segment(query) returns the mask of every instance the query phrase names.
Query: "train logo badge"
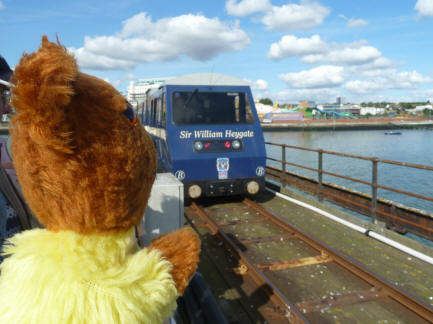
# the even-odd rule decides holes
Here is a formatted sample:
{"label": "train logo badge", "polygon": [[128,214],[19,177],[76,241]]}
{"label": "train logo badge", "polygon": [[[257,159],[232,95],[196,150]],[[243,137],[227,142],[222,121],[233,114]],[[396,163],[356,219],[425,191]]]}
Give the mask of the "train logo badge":
{"label": "train logo badge", "polygon": [[217,158],[217,163],[216,165],[218,173],[218,179],[226,179],[228,178],[229,162],[229,158]]}
{"label": "train logo badge", "polygon": [[185,178],[185,172],[181,170],[178,170],[177,172],[176,170],[175,177],[181,181]]}
{"label": "train logo badge", "polygon": [[256,168],[256,175],[259,176],[264,176],[265,172],[265,171],[264,167],[260,166]]}

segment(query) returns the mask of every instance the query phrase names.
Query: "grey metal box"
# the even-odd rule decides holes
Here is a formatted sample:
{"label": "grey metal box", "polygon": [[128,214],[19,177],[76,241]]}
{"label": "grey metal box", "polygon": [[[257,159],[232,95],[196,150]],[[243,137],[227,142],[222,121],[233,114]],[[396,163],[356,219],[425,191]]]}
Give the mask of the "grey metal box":
{"label": "grey metal box", "polygon": [[137,230],[139,244],[142,246],[147,246],[153,238],[157,237],[165,233],[179,229],[183,227],[184,211],[184,194],[183,183],[178,180],[172,173],[158,173],[152,188],[150,197],[145,214],[140,225]]}

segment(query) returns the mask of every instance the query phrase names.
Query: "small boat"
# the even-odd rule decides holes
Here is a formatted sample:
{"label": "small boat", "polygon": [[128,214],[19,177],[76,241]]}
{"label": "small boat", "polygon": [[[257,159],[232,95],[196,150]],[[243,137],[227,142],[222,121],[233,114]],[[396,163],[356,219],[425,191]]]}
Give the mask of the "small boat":
{"label": "small boat", "polygon": [[388,135],[400,135],[403,134],[399,131],[387,131],[383,134]]}

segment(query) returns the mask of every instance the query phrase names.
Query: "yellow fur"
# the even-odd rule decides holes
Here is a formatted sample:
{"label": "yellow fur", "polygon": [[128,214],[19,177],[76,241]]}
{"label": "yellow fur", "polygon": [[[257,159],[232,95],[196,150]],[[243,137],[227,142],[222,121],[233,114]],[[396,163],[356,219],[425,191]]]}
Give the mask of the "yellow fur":
{"label": "yellow fur", "polygon": [[159,250],[137,250],[132,231],[108,235],[81,235],[71,231],[52,232],[44,229],[35,229],[20,233],[11,238],[4,247],[4,254],[10,255],[0,266],[0,323],[70,324],[151,323],[160,323],[172,313],[176,306],[177,291],[170,273],[172,265],[167,261],[162,259]]}

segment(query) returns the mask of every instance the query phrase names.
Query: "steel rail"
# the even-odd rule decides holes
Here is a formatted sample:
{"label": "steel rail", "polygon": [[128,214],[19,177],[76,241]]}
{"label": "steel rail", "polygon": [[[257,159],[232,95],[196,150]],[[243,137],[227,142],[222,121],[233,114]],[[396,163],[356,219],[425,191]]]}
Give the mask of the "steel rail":
{"label": "steel rail", "polygon": [[291,233],[296,233],[297,238],[301,239],[315,249],[324,253],[333,259],[333,261],[368,283],[377,290],[380,290],[382,295],[389,297],[427,321],[433,323],[433,309],[421,301],[412,296],[390,283],[385,279],[367,269],[354,260],[335,250],[326,244],[312,237],[294,226],[287,221],[267,210],[258,204],[247,198],[242,201],[252,209],[267,217],[269,221]]}
{"label": "steel rail", "polygon": [[266,287],[269,289],[264,289],[273,304],[281,308],[279,309],[287,310],[288,320],[292,323],[311,323],[308,319],[304,317],[301,313],[279,290],[254,264],[241,250],[233,240],[231,240],[207,214],[203,209],[198,206],[194,201],[191,206],[195,213],[199,216],[202,221],[206,223],[212,234],[219,236],[227,247],[234,253],[239,256],[240,259],[243,264],[248,266],[248,270],[247,274],[249,274],[253,280],[260,287]]}

